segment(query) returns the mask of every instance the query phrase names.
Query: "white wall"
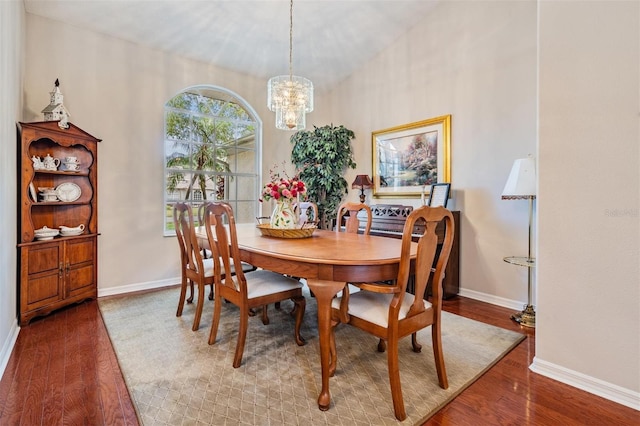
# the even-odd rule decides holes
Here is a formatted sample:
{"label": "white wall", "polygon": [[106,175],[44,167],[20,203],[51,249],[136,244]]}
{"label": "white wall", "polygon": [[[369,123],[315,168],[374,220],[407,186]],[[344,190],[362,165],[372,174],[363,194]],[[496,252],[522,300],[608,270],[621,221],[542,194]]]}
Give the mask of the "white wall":
{"label": "white wall", "polygon": [[22,1],[0,1],[0,76],[0,147],[0,171],[2,178],[0,182],[0,352],[0,378],[4,370],[19,331],[17,323],[17,288],[16,284],[17,268],[17,234],[16,225],[17,221],[16,196],[17,185],[16,180],[17,173],[16,164],[17,153],[16,132],[16,122],[21,121],[22,94],[23,46],[25,22],[25,13]]}
{"label": "white wall", "polygon": [[[372,131],[452,113],[452,188],[454,195],[449,208],[461,210],[461,285],[463,294],[520,309],[527,298],[527,273],[526,269],[504,263],[502,257],[527,254],[528,206],[527,201],[502,201],[501,194],[514,160],[536,152],[536,5],[534,1],[514,2],[457,2],[443,4],[433,10],[423,23],[414,28],[332,91],[332,115],[328,120],[350,127],[356,134],[355,150],[358,169],[350,174],[372,173]],[[377,198],[373,203],[400,203],[418,205],[419,199]],[[357,190],[350,195],[355,201]]]}
{"label": "white wall", "polygon": [[[539,248],[538,279],[539,310],[534,370],[574,385],[586,388],[640,409],[640,77],[640,1],[540,2],[540,19]],[[600,387],[589,382],[589,377],[603,381]]]}
{"label": "white wall", "polygon": [[[99,145],[98,181],[99,185],[99,295],[146,287],[179,283],[179,269],[178,247],[173,237],[163,237],[163,109],[165,102],[186,87],[198,84],[213,84],[232,90],[253,106],[266,123],[263,136],[263,164],[270,165],[280,161],[279,152],[290,152],[289,139],[290,133],[276,130],[272,124],[273,114],[266,108],[266,81],[175,56],[33,15],[27,15],[27,35],[25,87],[25,120],[42,120],[41,111],[48,103],[54,80],[59,77],[65,105],[71,114],[70,121],[103,141]],[[56,49],[42,40],[56,39]]]}

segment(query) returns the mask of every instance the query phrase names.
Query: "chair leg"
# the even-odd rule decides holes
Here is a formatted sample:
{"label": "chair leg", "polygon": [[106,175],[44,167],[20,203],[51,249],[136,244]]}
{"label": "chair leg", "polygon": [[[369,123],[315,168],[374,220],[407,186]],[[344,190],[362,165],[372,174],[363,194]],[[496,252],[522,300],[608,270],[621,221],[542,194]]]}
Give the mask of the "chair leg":
{"label": "chair leg", "polygon": [[186,289],[187,285],[186,278],[183,278],[181,284],[181,288],[180,293],[179,302],[176,314],[177,317],[180,317],[182,314],[185,301],[186,293]]}
{"label": "chair leg", "polygon": [[240,310],[240,321],[238,334],[238,338],[233,363],[233,367],[236,368],[240,367],[242,360],[244,348],[245,344],[249,318],[248,309],[241,307]]}
{"label": "chair leg", "polygon": [[386,343],[383,339],[379,339],[378,346],[377,348],[378,352],[385,352],[386,348]]}
{"label": "chair leg", "polygon": [[265,304],[262,309],[262,314],[261,318],[262,322],[264,325],[268,325],[270,321],[269,322],[268,311],[268,306],[269,305]]}
{"label": "chair leg", "polygon": [[420,353],[422,348],[422,345],[418,343],[417,338],[417,333],[412,333],[412,343],[413,351],[417,353]]}
{"label": "chair leg", "polygon": [[280,309],[281,307],[281,303],[279,302],[275,302],[275,305],[274,305],[276,309]]}
{"label": "chair leg", "polygon": [[221,312],[221,300],[218,296],[214,301],[214,309],[212,323],[208,340],[208,344],[211,345],[215,343],[218,328],[220,320]]}
{"label": "chair leg", "polygon": [[388,342],[388,366],[390,383],[395,416],[398,420],[402,421],[406,419],[406,414],[402,394],[399,370],[398,353],[398,343],[397,338],[390,338]]}
{"label": "chair leg", "polygon": [[192,330],[196,332],[199,328],[199,325],[203,309],[204,303],[204,285],[200,284],[198,286],[198,297]]}
{"label": "chair leg", "polygon": [[440,323],[436,320],[432,326],[432,342],[434,354],[434,359],[435,361],[439,384],[442,389],[448,389],[448,382],[441,342],[441,334]]}
{"label": "chair leg", "polygon": [[187,298],[187,303],[192,303],[194,298],[194,284],[192,280],[187,279],[188,284],[189,282],[190,291],[190,295],[188,299]]}
{"label": "chair leg", "polygon": [[214,286],[213,282],[210,286],[210,292],[208,298],[209,300],[213,300],[214,298]]}
{"label": "chair leg", "polygon": [[306,299],[302,296],[298,296],[292,299],[295,305],[294,309],[295,315],[295,324],[294,335],[296,343],[299,347],[306,343],[303,337],[301,336],[300,331],[305,310],[306,310]]}

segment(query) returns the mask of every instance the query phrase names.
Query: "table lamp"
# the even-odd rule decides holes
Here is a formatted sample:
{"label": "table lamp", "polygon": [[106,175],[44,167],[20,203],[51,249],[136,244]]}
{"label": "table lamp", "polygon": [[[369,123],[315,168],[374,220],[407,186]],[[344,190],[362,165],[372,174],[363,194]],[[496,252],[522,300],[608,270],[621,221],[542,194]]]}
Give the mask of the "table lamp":
{"label": "table lamp", "polygon": [[522,312],[517,312],[510,317],[525,327],[535,327],[535,311],[532,305],[532,275],[535,264],[535,257],[532,257],[532,235],[533,213],[533,201],[536,197],[537,192],[536,187],[536,167],[535,160],[531,155],[530,157],[515,160],[502,194],[502,199],[507,200],[514,200],[525,199],[529,200],[528,257],[504,257],[505,262],[522,266],[528,267],[528,301]]}
{"label": "table lamp", "polygon": [[357,175],[355,179],[352,184],[352,189],[361,188],[360,198],[360,202],[363,203],[365,202],[365,198],[364,189],[368,189],[372,188],[373,184],[371,180],[368,175]]}

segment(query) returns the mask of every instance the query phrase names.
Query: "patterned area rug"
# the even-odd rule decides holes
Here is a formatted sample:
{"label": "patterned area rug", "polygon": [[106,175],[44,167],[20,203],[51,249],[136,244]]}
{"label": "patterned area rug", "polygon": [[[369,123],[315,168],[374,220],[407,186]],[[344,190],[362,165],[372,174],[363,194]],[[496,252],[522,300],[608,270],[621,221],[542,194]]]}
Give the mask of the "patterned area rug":
{"label": "patterned area rug", "polygon": [[319,347],[315,299],[307,296],[307,306],[302,332],[307,342],[306,346],[298,347],[293,338],[294,319],[288,314],[294,303],[284,301],[280,310],[269,307],[270,325],[263,325],[258,315],[250,318],[242,366],[234,370],[232,363],[236,342],[239,310],[231,304],[224,304],[217,342],[210,347],[207,343],[214,302],[206,300],[199,331],[191,331],[195,304],[185,306],[182,318],[175,316],[180,289],[175,287],[138,295],[99,299],[99,306],[142,425],[355,425],[420,424],[462,391],[523,339],[523,335],[443,312],[443,345],[450,388],[443,390],[438,386],[431,346],[430,328],[418,334],[423,353],[412,353],[409,336],[400,345],[400,368],[407,419],[400,423],[394,417],[387,371],[386,353],[377,353],[377,339],[350,326],[340,325],[336,332],[339,368],[330,381],[332,400],[331,408],[326,413],[319,410],[316,402],[321,386]]}

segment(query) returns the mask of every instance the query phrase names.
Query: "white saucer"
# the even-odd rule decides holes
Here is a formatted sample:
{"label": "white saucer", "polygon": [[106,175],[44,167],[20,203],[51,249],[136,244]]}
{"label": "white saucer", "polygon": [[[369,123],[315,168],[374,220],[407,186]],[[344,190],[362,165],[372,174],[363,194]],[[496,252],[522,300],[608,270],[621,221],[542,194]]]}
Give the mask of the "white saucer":
{"label": "white saucer", "polygon": [[84,230],[82,231],[73,231],[67,232],[61,231],[60,234],[62,236],[74,236],[81,235],[84,231]]}

